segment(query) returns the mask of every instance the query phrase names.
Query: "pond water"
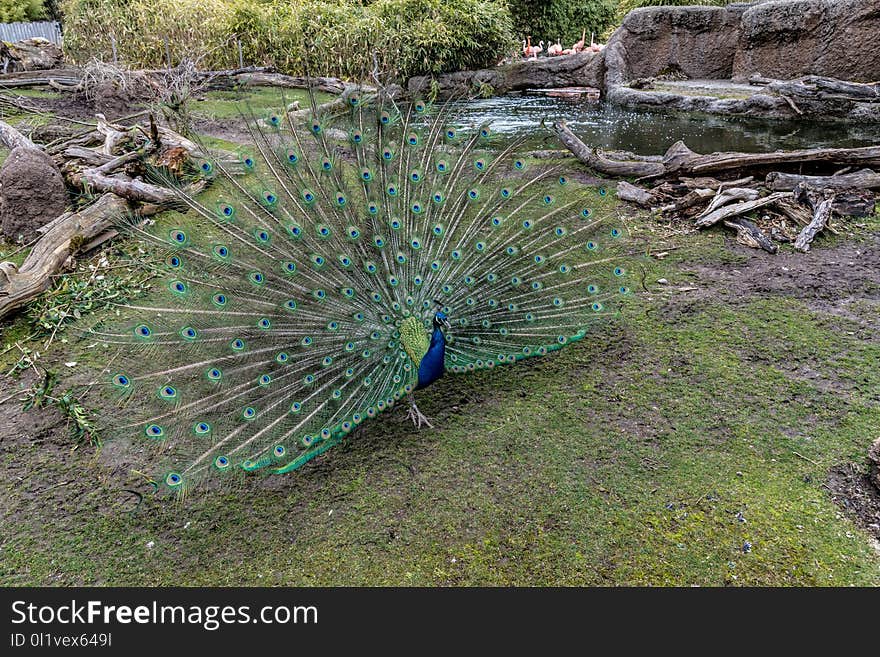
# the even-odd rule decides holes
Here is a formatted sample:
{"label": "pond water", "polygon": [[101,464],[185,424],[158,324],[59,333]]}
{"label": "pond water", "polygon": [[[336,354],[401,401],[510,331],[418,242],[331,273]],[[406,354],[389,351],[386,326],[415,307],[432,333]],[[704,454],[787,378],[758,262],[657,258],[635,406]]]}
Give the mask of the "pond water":
{"label": "pond water", "polygon": [[542,131],[535,129],[544,118],[548,123],[563,118],[586,144],[608,150],[626,150],[645,155],[662,154],[676,140],[682,140],[694,151],[704,153],[721,151],[762,152],[802,148],[867,146],[880,143],[880,124],[831,123],[785,120],[768,120],[707,115],[639,111],[577,99],[556,98],[536,93],[522,93],[462,102],[459,107],[462,122],[478,124],[489,121],[494,132],[510,136],[531,135],[527,143],[528,148],[556,147],[543,142]]}

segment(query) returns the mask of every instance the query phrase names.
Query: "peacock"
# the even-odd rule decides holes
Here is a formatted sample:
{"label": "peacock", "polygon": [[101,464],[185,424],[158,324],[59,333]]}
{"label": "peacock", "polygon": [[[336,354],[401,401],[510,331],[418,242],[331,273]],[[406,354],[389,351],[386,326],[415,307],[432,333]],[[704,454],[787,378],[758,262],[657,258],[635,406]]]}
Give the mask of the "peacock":
{"label": "peacock", "polygon": [[205,190],[195,194],[181,179],[170,180],[181,209],[152,223],[129,221],[126,230],[137,246],[142,266],[156,273],[149,295],[130,301],[83,331],[86,339],[104,349],[106,368],[94,386],[106,435],[128,436],[147,445],[144,468],[158,488],[183,493],[209,478],[232,472],[290,473],[351,435],[359,426],[403,401],[416,429],[434,426],[416,405],[417,392],[448,375],[495,368],[552,352],[592,334],[631,295],[638,254],[625,226],[593,208],[602,188],[573,186],[564,160],[549,163],[522,154],[523,140],[494,133],[490,125],[470,125],[457,119],[457,103],[398,97],[383,89],[352,87],[327,109],[311,98],[310,109],[247,117],[250,144],[233,157],[208,156],[191,175]]}

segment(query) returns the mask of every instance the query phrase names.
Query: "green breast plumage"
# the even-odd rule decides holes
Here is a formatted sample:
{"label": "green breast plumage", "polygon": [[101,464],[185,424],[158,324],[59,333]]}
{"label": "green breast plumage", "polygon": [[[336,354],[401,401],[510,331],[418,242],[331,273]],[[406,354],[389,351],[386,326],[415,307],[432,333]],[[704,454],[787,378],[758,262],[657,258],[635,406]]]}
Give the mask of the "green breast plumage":
{"label": "green breast plumage", "polygon": [[400,327],[400,340],[405,351],[414,364],[414,370],[417,372],[422,359],[429,349],[430,343],[430,339],[422,323],[415,316],[410,316],[404,320]]}

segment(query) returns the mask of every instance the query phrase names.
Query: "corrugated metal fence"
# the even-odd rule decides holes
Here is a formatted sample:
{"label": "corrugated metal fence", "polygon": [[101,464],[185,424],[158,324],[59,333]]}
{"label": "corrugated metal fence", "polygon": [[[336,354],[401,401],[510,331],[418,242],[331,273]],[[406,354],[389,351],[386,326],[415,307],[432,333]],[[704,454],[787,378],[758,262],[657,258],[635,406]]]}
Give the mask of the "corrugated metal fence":
{"label": "corrugated metal fence", "polygon": [[61,33],[59,23],[52,21],[42,21],[40,22],[28,22],[0,23],[0,40],[10,42],[18,41],[34,37],[41,37],[59,45],[61,44]]}

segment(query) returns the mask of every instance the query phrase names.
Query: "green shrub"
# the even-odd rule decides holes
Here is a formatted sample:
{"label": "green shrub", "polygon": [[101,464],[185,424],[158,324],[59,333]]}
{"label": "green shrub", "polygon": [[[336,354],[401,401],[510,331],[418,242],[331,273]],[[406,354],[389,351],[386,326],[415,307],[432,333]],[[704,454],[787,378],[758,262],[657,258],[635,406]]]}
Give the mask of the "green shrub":
{"label": "green shrub", "polygon": [[32,21],[44,19],[46,15],[43,0],[0,0],[0,23]]}
{"label": "green shrub", "polygon": [[618,2],[611,0],[510,0],[509,4],[516,29],[523,39],[527,36],[531,36],[532,43],[536,45],[541,40],[545,40],[545,49],[548,41],[553,42],[559,41],[566,49],[581,38],[585,29],[587,42],[592,31],[598,36],[614,22]]}
{"label": "green shrub", "polygon": [[637,8],[653,6],[683,6],[694,5],[717,6],[722,6],[742,0],[620,0],[620,6],[621,16]]}
{"label": "green shrub", "polygon": [[374,67],[374,52],[380,72],[400,79],[416,74],[489,66],[513,49],[513,26],[503,0],[379,0],[368,2],[349,0],[61,0],[65,19],[65,49],[72,60],[81,62],[95,56],[107,60],[111,53],[110,35],[115,35],[119,57],[133,66],[164,67],[166,37],[173,64],[185,57],[199,59],[202,68],[226,68],[238,65],[237,38],[240,42],[246,63],[270,64],[289,74],[311,73],[355,78],[367,77]]}

